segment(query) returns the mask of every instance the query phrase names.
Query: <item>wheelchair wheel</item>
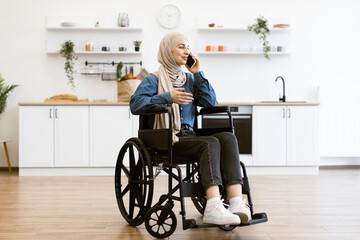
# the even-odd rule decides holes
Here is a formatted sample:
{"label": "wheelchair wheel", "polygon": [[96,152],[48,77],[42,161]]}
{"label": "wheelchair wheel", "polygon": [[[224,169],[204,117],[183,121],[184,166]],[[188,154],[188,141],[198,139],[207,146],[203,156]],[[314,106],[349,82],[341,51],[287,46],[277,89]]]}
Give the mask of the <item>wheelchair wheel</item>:
{"label": "wheelchair wheel", "polygon": [[207,201],[205,196],[201,196],[203,197],[192,197],[191,199],[195,207],[198,211],[200,214],[204,215],[204,213],[206,205],[206,201]]}
{"label": "wheelchair wheel", "polygon": [[[206,197],[204,196],[194,196],[196,197],[192,197],[191,199],[195,207],[198,211],[199,213],[203,215],[204,213],[205,208],[206,204]],[[198,163],[196,163],[194,162],[187,165],[187,169],[186,170],[188,175],[198,167]],[[191,177],[189,182],[192,183],[197,183],[201,181],[200,177],[197,172],[195,175]]]}
{"label": "wheelchair wheel", "polygon": [[115,172],[115,189],[118,206],[121,213],[125,220],[132,226],[137,226],[144,222],[146,213],[151,207],[153,192],[153,173],[152,166],[149,154],[141,140],[137,138],[128,139],[121,149],[118,156]]}
{"label": "wheelchair wheel", "polygon": [[224,226],[219,226],[220,229],[224,231],[231,231],[237,227],[233,225],[222,225]]}
{"label": "wheelchair wheel", "polygon": [[164,206],[156,206],[152,208],[148,211],[148,212],[145,219],[145,225],[147,230],[153,237],[163,239],[161,238],[166,238],[170,236],[175,230],[177,226],[177,220],[174,212],[170,209],[167,210]]}

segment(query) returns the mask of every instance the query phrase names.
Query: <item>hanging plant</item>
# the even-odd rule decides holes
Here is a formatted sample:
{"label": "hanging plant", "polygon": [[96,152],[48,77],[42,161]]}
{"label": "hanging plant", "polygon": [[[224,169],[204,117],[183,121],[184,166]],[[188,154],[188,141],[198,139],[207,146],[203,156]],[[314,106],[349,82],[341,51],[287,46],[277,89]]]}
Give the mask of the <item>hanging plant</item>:
{"label": "hanging plant", "polygon": [[74,69],[74,61],[78,59],[76,55],[75,57],[74,46],[75,46],[73,42],[70,40],[66,41],[62,44],[59,54],[60,52],[61,56],[65,58],[65,63],[64,67],[66,74],[67,77],[69,81],[68,83],[70,84],[72,89],[75,89],[75,86],[73,74],[76,73]]}
{"label": "hanging plant", "polygon": [[12,91],[17,87],[20,85],[13,85],[5,86],[5,82],[0,73],[0,116],[5,111],[6,107],[7,100],[8,96],[10,93]]}
{"label": "hanging plant", "polygon": [[270,47],[268,47],[268,43],[267,36],[268,35],[270,34],[270,30],[268,26],[268,20],[266,19],[262,16],[261,16],[256,19],[256,23],[252,25],[250,25],[246,28],[250,31],[252,31],[258,35],[260,35],[259,38],[262,42],[264,56],[269,62],[270,60],[270,56],[269,58],[268,52],[270,51]]}

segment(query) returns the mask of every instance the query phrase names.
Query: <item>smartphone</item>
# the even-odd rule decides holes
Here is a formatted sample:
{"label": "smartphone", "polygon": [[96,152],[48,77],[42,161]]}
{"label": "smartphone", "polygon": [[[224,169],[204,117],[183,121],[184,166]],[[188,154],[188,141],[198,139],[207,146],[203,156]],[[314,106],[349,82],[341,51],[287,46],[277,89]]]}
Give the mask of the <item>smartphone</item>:
{"label": "smartphone", "polygon": [[192,57],[189,53],[186,64],[189,68],[192,68],[193,66],[196,62],[196,60],[192,58]]}

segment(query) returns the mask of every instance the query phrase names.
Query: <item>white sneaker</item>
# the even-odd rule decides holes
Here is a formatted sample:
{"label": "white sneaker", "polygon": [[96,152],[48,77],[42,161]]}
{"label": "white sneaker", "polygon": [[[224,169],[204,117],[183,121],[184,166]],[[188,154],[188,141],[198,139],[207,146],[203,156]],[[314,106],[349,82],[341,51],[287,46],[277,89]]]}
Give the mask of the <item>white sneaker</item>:
{"label": "white sneaker", "polygon": [[240,224],[240,219],[238,215],[233,214],[228,210],[224,207],[222,202],[219,198],[215,203],[209,204],[206,205],[204,213],[203,221],[204,223],[222,225],[236,225]]}
{"label": "white sneaker", "polygon": [[236,199],[235,201],[231,202],[230,206],[228,208],[229,211],[239,216],[241,220],[241,222],[245,224],[249,222],[250,218],[251,218],[250,207],[246,202],[246,201],[247,200],[239,198],[241,199]]}

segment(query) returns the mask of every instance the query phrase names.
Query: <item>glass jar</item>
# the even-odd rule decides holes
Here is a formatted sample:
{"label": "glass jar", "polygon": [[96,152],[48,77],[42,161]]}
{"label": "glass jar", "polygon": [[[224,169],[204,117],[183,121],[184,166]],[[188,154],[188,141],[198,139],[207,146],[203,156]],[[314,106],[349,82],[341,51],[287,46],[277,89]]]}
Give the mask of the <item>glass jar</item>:
{"label": "glass jar", "polygon": [[129,27],[129,18],[127,13],[119,13],[118,18],[117,26],[118,25],[120,27]]}
{"label": "glass jar", "polygon": [[86,42],[85,45],[85,50],[88,51],[94,51],[94,45],[92,41],[90,40]]}

